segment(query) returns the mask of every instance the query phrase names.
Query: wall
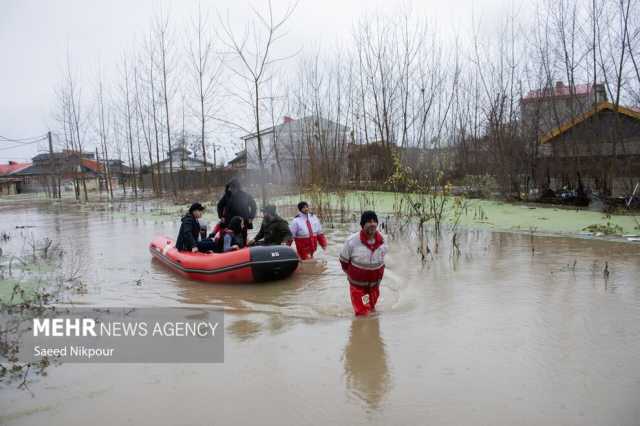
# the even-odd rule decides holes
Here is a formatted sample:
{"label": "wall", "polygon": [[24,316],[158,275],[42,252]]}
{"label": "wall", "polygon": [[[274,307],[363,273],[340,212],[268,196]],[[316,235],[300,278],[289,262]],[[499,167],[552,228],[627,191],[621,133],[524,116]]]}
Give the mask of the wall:
{"label": "wall", "polygon": [[[231,178],[236,177],[246,184],[260,182],[258,171],[241,170],[233,169],[216,169],[207,173],[208,185],[212,187],[220,187],[225,185]],[[174,172],[174,181],[178,190],[185,190],[200,189],[204,188],[204,171],[187,171],[178,171]],[[164,173],[160,175],[163,189],[167,190],[170,189],[171,181],[169,173]],[[145,188],[152,188],[151,174],[144,174],[142,183]],[[155,175],[156,180],[159,177]]]}

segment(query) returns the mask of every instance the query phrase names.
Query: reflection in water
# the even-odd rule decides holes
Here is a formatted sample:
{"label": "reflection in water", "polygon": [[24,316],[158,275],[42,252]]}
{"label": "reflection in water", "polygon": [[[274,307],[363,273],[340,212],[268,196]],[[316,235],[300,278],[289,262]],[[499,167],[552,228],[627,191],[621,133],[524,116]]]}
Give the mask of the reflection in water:
{"label": "reflection in water", "polygon": [[349,339],[344,352],[344,364],[346,385],[349,392],[365,402],[373,409],[377,409],[390,387],[390,378],[387,363],[385,345],[380,333],[379,318],[375,317],[352,319]]}
{"label": "reflection in water", "polygon": [[[74,267],[74,250],[79,250],[84,267],[81,280],[88,285],[88,293],[69,295],[73,304],[100,306],[178,306],[196,309],[201,305],[225,309],[226,363],[206,365],[62,365],[40,382],[29,384],[35,395],[0,386],[0,424],[153,424],[159,417],[165,424],[201,424],[203,418],[214,418],[225,424],[279,424],[284,412],[295,417],[299,424],[327,423],[334,424],[417,424],[428,415],[442,424],[639,424],[637,396],[640,391],[640,245],[612,242],[491,232],[484,230],[460,230],[456,236],[461,256],[451,256],[451,236],[444,232],[438,252],[424,266],[415,253],[417,243],[411,234],[386,235],[389,245],[379,318],[353,319],[347,284],[337,258],[345,238],[359,226],[350,225],[327,229],[329,248],[301,266],[291,278],[279,282],[245,285],[216,285],[186,280],[151,260],[147,244],[155,235],[176,235],[178,216],[89,210],[89,206],[37,208],[0,204],[0,232],[10,233],[11,239],[0,243],[4,253],[20,253],[28,236],[49,237],[65,249],[64,267]],[[381,337],[380,322],[394,332]],[[330,390],[345,386],[347,396]],[[211,386],[212,377],[225,386]],[[36,228],[16,229],[16,225],[28,225]],[[113,405],[121,408],[114,419]],[[38,412],[40,406],[57,409]],[[368,415],[348,417],[363,411]]]}
{"label": "reflection in water", "polygon": [[240,341],[247,341],[259,335],[262,329],[261,324],[255,321],[249,320],[237,320],[227,327],[228,334],[236,338]]}

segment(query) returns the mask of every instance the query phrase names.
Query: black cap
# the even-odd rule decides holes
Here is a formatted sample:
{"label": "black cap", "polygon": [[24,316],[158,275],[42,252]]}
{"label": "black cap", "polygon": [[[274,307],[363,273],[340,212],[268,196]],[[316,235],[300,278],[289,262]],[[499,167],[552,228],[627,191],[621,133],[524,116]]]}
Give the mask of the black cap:
{"label": "black cap", "polygon": [[378,218],[375,212],[373,211],[366,211],[362,213],[360,223],[362,228],[367,223],[372,220],[373,220],[377,223],[379,223]]}
{"label": "black cap", "polygon": [[266,205],[260,210],[264,213],[271,214],[269,215],[275,216],[276,214],[276,206],[274,205]]}
{"label": "black cap", "polygon": [[298,203],[297,207],[299,211],[302,211],[303,208],[309,206],[307,202],[306,201],[302,201]]}
{"label": "black cap", "polygon": [[202,211],[206,210],[205,209],[205,208],[202,204],[195,202],[197,203],[193,203],[189,209],[189,213],[192,213],[197,210]]}

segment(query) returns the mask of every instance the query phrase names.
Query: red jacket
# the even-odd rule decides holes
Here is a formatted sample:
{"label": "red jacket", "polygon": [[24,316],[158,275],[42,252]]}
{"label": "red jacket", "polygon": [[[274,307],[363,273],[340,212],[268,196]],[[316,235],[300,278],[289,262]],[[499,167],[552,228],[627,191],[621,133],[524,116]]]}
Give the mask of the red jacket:
{"label": "red jacket", "polygon": [[357,286],[374,286],[379,284],[383,277],[385,265],[384,260],[386,249],[382,235],[377,231],[372,242],[368,241],[368,237],[364,231],[352,235],[347,239],[340,255],[340,260],[342,268],[346,273],[350,283]]}
{"label": "red jacket", "polygon": [[293,220],[290,225],[290,229],[296,245],[296,248],[301,257],[305,258],[309,255],[312,255],[317,249],[318,244],[326,250],[327,245],[327,241],[322,231],[322,227],[318,218],[311,213],[307,214],[299,213]]}

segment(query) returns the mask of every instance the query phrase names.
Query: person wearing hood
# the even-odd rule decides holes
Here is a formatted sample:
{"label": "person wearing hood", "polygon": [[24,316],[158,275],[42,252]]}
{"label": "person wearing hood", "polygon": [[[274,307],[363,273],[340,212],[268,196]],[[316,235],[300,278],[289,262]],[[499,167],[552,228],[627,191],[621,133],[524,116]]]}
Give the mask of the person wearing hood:
{"label": "person wearing hood", "polygon": [[321,224],[317,216],[310,212],[309,205],[306,201],[301,201],[298,205],[299,214],[295,216],[290,225],[290,230],[295,242],[297,251],[300,259],[304,260],[312,258],[319,244],[325,251],[327,247],[327,240],[323,233]]}
{"label": "person wearing hood", "polygon": [[347,275],[350,291],[350,296],[355,315],[359,316],[366,315],[375,311],[375,306],[379,296],[379,287],[384,273],[386,248],[383,237],[377,229],[378,225],[378,219],[376,213],[372,211],[364,211],[361,217],[361,231],[352,235],[346,240],[339,257],[342,269]]}
{"label": "person wearing hood", "polygon": [[292,235],[289,228],[289,224],[276,213],[276,207],[273,205],[268,205],[262,208],[263,220],[258,234],[250,241],[248,245],[281,245],[283,242],[288,243],[292,240]]}
{"label": "person wearing hood", "polygon": [[188,213],[181,219],[181,224],[175,246],[180,251],[191,251],[195,252],[199,250],[197,246],[200,235],[200,225],[197,219],[201,218],[205,209],[200,203],[195,203],[190,206]]}
{"label": "person wearing hood", "polygon": [[247,239],[247,233],[248,229],[253,229],[252,222],[256,215],[257,207],[256,203],[253,197],[242,189],[241,185],[238,179],[232,178],[226,186],[224,195],[219,201],[217,205],[217,212],[223,227],[227,227],[232,218],[238,216],[242,218],[244,225],[242,235],[246,244]]}

